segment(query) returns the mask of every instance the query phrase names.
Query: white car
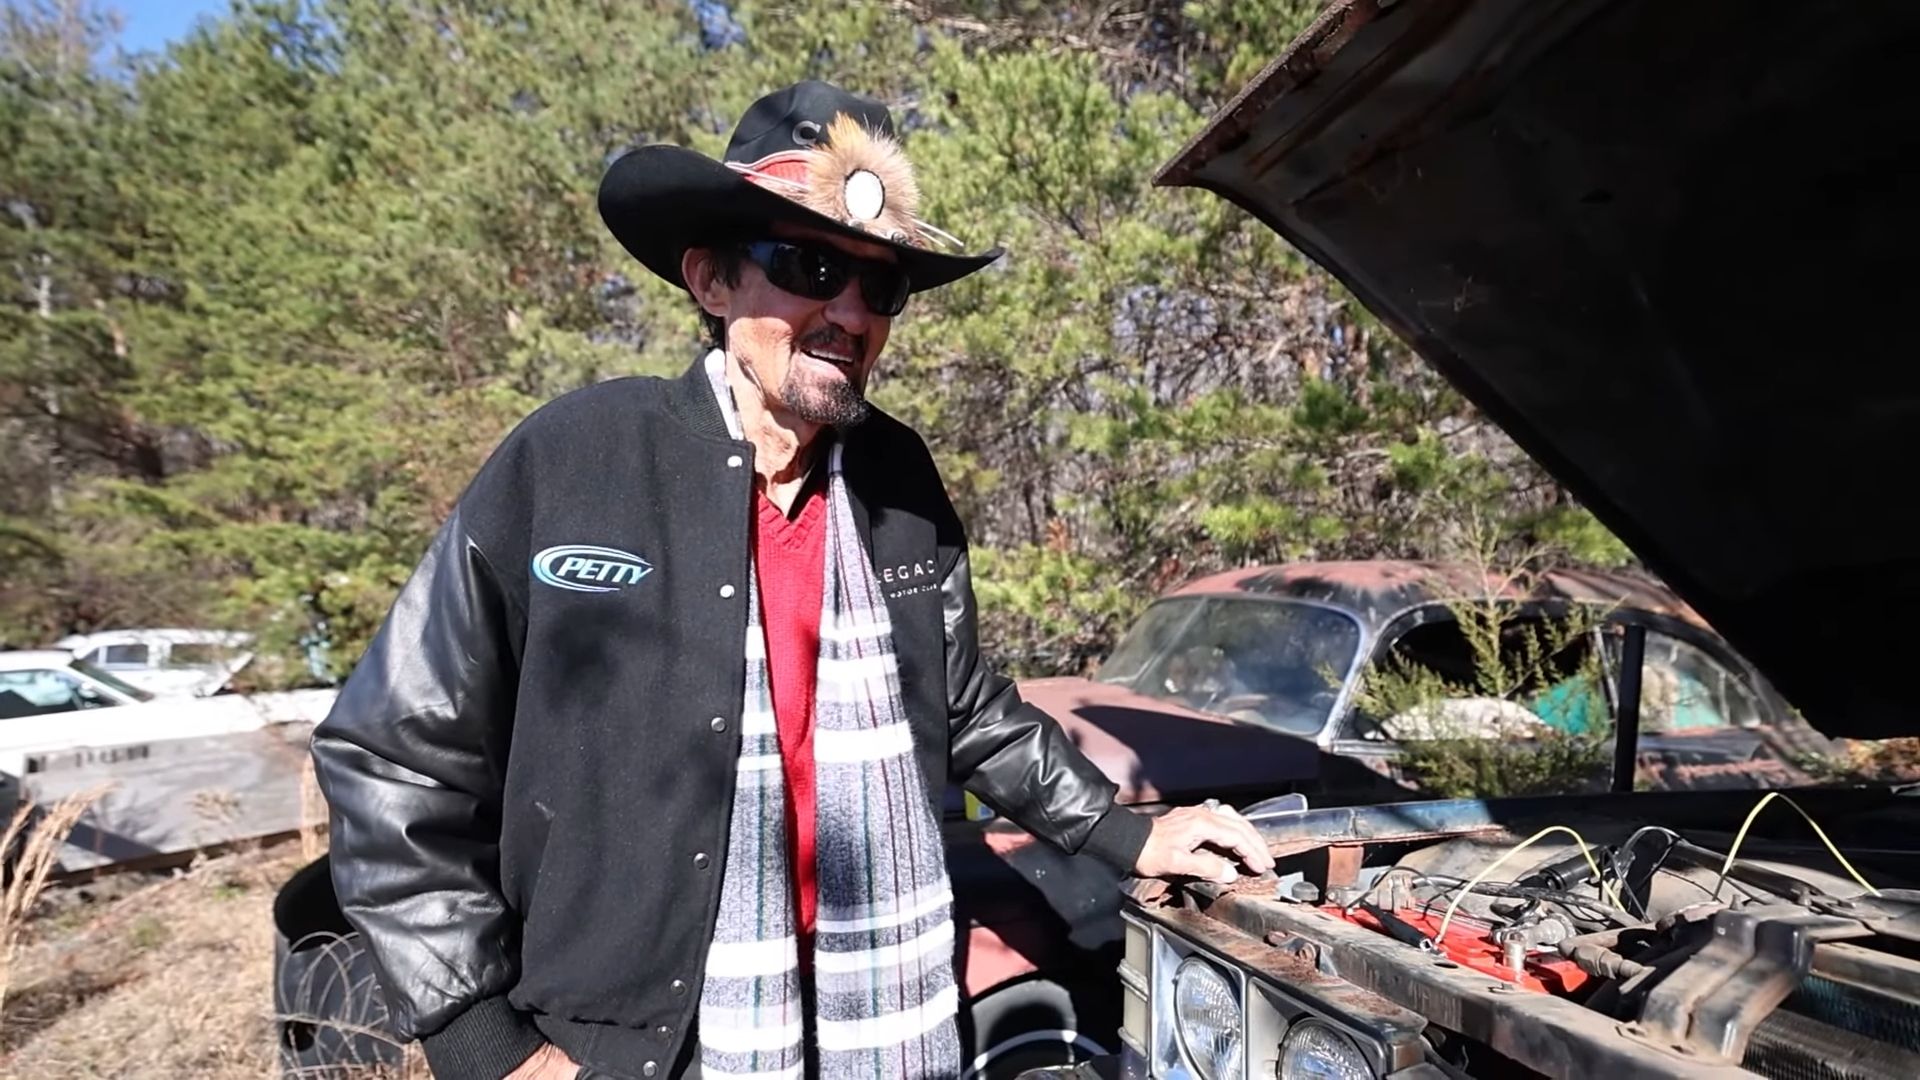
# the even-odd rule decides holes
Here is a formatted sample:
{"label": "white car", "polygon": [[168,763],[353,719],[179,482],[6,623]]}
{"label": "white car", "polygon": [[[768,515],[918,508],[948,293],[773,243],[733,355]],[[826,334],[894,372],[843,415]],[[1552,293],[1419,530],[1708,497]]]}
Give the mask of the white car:
{"label": "white car", "polygon": [[224,695],[206,698],[158,697],[62,651],[0,652],[0,773],[17,777],[32,770],[30,759],[35,755],[249,731],[282,722],[317,723],[331,707],[335,690],[309,690],[253,695]]}
{"label": "white car", "polygon": [[75,711],[135,705],[153,701],[157,695],[126,682],[65,651],[45,650],[41,651],[0,652],[0,721]]}
{"label": "white car", "polygon": [[135,628],[68,636],[55,643],[54,648],[69,650],[82,661],[129,684],[161,696],[207,696],[218,692],[253,659],[251,635],[239,632],[199,629]]}

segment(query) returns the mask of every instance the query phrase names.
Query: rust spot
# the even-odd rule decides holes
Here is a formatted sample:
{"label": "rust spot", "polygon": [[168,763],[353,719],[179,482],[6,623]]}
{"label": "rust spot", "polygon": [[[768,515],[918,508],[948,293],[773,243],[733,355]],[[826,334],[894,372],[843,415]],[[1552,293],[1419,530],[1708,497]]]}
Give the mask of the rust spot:
{"label": "rust spot", "polygon": [[1380,15],[1378,0],[1340,0],[1324,10],[1293,42],[1233,99],[1153,177],[1156,186],[1178,186],[1192,183],[1197,169],[1229,149],[1245,144],[1255,123],[1277,97],[1315,78],[1359,29]]}
{"label": "rust spot", "polygon": [[1329,887],[1348,887],[1356,884],[1366,849],[1364,845],[1349,844],[1330,847],[1327,852],[1327,883]]}
{"label": "rust spot", "polygon": [[[1165,911],[1157,916],[1183,935],[1202,942],[1228,958],[1301,993],[1315,997],[1355,1014],[1381,1016],[1399,1024],[1415,1019],[1409,1011],[1392,1001],[1341,978],[1323,974],[1309,954],[1255,939],[1201,913],[1189,911]],[[1308,939],[1299,939],[1315,948],[1319,946]],[[1280,934],[1282,946],[1291,935]]]}

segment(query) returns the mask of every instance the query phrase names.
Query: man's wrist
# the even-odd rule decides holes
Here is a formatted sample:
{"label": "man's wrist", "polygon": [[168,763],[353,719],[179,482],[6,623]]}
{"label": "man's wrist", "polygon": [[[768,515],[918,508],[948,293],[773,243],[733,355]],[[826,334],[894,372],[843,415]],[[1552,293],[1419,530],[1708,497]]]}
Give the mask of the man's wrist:
{"label": "man's wrist", "polygon": [[1082,848],[1083,853],[1091,854],[1126,874],[1133,874],[1152,830],[1151,818],[1136,813],[1124,806],[1116,804],[1111,807],[1095,825]]}
{"label": "man's wrist", "polygon": [[529,1015],[514,1008],[505,995],[478,1000],[439,1031],[421,1038],[421,1045],[436,1080],[496,1080],[514,1070],[546,1042]]}

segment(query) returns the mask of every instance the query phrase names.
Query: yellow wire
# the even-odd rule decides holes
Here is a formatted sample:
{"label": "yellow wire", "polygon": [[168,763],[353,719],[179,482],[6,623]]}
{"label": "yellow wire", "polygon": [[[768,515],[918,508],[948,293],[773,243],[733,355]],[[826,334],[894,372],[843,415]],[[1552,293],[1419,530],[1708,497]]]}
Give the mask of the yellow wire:
{"label": "yellow wire", "polygon": [[1870,894],[1877,897],[1881,893],[1871,886],[1839,850],[1816,821],[1791,798],[1777,791],[1771,791],[1759,800],[1749,813],[1736,835],[1726,857],[1713,895],[1717,900],[1724,888],[1731,868],[1751,826],[1763,808],[1776,798],[1785,802],[1799,813],[1813,829],[1818,837],[1852,878]]}
{"label": "yellow wire", "polygon": [[1620,905],[1617,889],[1606,883],[1586,841],[1571,828],[1563,825],[1552,825],[1542,829],[1512,848],[1486,867],[1460,891],[1449,905],[1435,936],[1436,942],[1442,941],[1460,903],[1480,884],[1505,862],[1540,839],[1556,832],[1566,833],[1578,843],[1607,902],[1617,909]]}

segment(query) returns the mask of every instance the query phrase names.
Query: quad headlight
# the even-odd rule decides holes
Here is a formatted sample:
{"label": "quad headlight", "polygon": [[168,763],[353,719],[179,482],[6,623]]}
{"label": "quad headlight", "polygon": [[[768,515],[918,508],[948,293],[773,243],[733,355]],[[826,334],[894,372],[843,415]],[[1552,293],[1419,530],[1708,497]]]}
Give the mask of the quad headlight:
{"label": "quad headlight", "polygon": [[1349,1037],[1322,1022],[1309,1020],[1295,1025],[1287,1034],[1281,1044],[1281,1057],[1278,1073],[1281,1080],[1373,1080],[1377,1075],[1365,1056]]}
{"label": "quad headlight", "polygon": [[1175,1034],[1182,1054],[1200,1080],[1239,1080],[1244,1046],[1241,1005],[1232,982],[1209,961],[1197,956],[1182,961],[1175,976],[1173,1013]]}
{"label": "quad headlight", "polygon": [[[1403,1049],[1383,1042],[1377,1052],[1369,1043],[1372,1033],[1364,1017],[1357,1026],[1318,998],[1325,988],[1294,986],[1259,977],[1259,973],[1170,926],[1156,926],[1132,912],[1126,912],[1124,955],[1119,969],[1123,992],[1122,1041],[1131,1059],[1129,1076],[1144,1075],[1162,1080],[1371,1080],[1420,1060]],[[1170,913],[1170,920],[1194,921],[1193,917]],[[1401,1024],[1418,1018],[1409,1013]]]}

